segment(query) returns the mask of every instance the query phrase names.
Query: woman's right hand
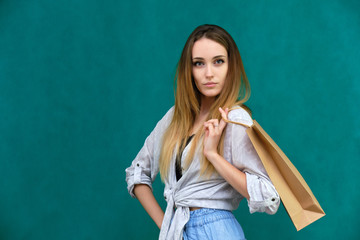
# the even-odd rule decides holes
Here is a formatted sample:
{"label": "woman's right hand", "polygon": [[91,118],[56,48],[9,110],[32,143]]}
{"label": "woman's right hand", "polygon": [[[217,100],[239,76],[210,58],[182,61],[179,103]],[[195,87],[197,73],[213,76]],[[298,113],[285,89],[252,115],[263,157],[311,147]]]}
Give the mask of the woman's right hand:
{"label": "woman's right hand", "polygon": [[[221,135],[226,125],[226,122],[222,119],[221,118],[220,123],[218,119],[210,119],[204,123],[205,130],[204,141],[204,154],[208,159],[210,162],[212,157],[216,156],[218,153],[217,149]],[[222,118],[227,119],[227,115],[229,110],[227,107],[224,111],[222,108],[218,108],[222,116]]]}

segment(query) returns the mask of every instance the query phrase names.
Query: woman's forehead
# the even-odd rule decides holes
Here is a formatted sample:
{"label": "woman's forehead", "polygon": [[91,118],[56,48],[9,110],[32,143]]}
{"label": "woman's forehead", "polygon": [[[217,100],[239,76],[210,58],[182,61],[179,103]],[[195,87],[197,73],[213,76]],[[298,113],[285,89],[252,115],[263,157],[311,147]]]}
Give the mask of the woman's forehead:
{"label": "woman's forehead", "polygon": [[201,58],[206,59],[215,57],[220,55],[227,56],[227,51],[224,46],[213,40],[206,38],[202,38],[197,41],[194,44],[192,51],[192,57],[195,58]]}

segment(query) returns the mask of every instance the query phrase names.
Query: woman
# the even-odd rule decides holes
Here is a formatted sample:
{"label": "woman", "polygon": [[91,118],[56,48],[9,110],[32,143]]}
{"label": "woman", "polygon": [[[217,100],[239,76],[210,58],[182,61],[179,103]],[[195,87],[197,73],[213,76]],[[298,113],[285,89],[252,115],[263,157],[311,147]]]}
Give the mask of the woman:
{"label": "woman", "polygon": [[[272,215],[278,210],[280,199],[247,135],[243,126],[235,124],[228,124],[221,118],[252,125],[252,120],[243,103],[249,98],[250,89],[237,46],[231,36],[223,29],[215,25],[203,25],[196,28],[187,40],[177,67],[175,104],[158,123],[146,140],[144,145],[130,167],[125,170],[129,193],[138,199],[150,216],[161,230],[159,239],[245,239],[243,231],[231,211],[236,209],[243,198],[247,199],[250,212],[266,212]],[[151,185],[159,170],[165,185],[164,196],[167,202],[165,215],[153,195]],[[238,108],[229,112],[234,106]]]}

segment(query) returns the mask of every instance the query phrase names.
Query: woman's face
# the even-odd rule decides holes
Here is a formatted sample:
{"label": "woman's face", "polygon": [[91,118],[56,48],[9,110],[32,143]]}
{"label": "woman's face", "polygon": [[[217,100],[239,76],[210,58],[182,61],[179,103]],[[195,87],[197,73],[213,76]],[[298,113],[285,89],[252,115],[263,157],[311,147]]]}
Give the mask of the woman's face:
{"label": "woman's face", "polygon": [[224,46],[212,40],[205,38],[201,38],[195,42],[192,51],[192,73],[195,83],[203,98],[213,98],[220,94],[223,88],[227,74],[228,68],[228,60],[227,51]]}

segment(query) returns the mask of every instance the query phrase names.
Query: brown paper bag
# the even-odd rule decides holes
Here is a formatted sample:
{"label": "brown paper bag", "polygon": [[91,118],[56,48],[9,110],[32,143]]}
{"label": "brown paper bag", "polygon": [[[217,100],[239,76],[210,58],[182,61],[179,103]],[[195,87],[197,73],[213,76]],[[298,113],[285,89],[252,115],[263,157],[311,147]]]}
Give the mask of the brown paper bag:
{"label": "brown paper bag", "polygon": [[279,194],[288,214],[293,222],[297,230],[298,231],[312,223],[325,215],[323,210],[305,181],[299,172],[282,151],[266,132],[261,127],[254,119],[251,127],[241,123],[224,120],[228,122],[241,125],[248,127],[246,131],[258,154],[271,180]]}

